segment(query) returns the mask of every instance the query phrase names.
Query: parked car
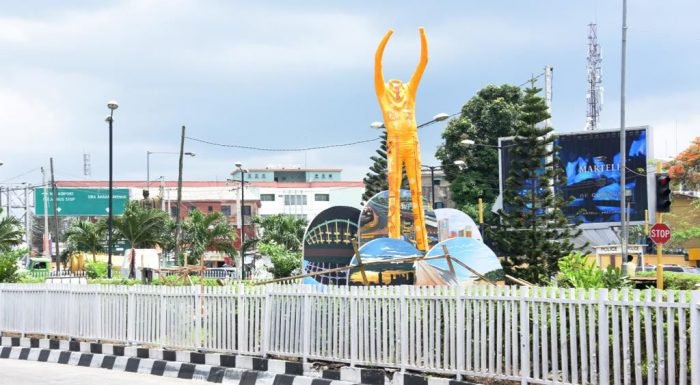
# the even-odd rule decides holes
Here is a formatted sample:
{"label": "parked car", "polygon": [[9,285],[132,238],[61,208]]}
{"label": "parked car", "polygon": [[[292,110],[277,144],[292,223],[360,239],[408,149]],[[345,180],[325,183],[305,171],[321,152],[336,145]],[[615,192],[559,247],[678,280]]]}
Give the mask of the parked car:
{"label": "parked car", "polygon": [[29,258],[26,270],[27,273],[33,276],[46,276],[50,275],[51,267],[51,258],[36,257],[38,258]]}

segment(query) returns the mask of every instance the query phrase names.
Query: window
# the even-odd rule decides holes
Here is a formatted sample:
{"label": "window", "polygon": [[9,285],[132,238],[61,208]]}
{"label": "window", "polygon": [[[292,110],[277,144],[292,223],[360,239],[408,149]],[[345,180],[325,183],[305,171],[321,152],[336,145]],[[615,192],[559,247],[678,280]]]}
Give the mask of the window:
{"label": "window", "polygon": [[284,195],[284,205],[307,205],[307,199],[306,195]]}
{"label": "window", "polygon": [[331,179],[332,179],[332,174],[328,174],[328,178]]}
{"label": "window", "polygon": [[258,174],[254,174],[254,179],[258,179]]}
{"label": "window", "polygon": [[329,194],[315,194],[315,201],[329,201]]}
{"label": "window", "polygon": [[171,206],[170,209],[170,213],[171,217],[177,217],[178,215],[178,208],[174,206]]}
{"label": "window", "polygon": [[249,205],[244,205],[243,208],[243,215],[248,217],[251,216],[251,206]]}
{"label": "window", "polygon": [[260,194],[260,200],[263,201],[275,201],[275,195],[273,194]]}
{"label": "window", "polygon": [[325,179],[326,177],[326,175],[324,174],[322,174],[322,179]]}
{"label": "window", "polygon": [[440,182],[442,182],[438,179],[434,179],[433,181],[433,185],[438,186],[440,186]]}
{"label": "window", "polygon": [[226,217],[230,217],[231,215],[231,206],[229,205],[222,205],[221,208],[221,213]]}
{"label": "window", "polygon": [[207,210],[209,213],[213,212],[213,206],[208,206]]}
{"label": "window", "polygon": [[319,174],[315,174],[314,179],[318,179],[319,178]]}

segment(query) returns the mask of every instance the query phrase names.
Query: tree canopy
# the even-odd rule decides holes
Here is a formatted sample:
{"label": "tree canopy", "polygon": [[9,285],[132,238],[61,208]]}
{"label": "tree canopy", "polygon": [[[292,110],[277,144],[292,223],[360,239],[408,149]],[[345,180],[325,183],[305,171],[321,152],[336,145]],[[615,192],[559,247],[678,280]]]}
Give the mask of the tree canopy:
{"label": "tree canopy", "polygon": [[104,251],[104,244],[106,232],[106,222],[102,221],[94,223],[84,220],[80,220],[73,223],[68,229],[64,235],[73,250],[88,252],[92,253],[93,262],[95,261],[97,253]]}
{"label": "tree canopy", "polygon": [[536,94],[541,90],[533,86],[525,91],[513,146],[509,150],[512,155],[510,171],[505,183],[503,198],[503,209],[498,211],[498,220],[493,227],[487,228],[488,238],[493,241],[506,273],[533,283],[548,283],[550,279],[559,269],[558,260],[576,249],[571,239],[581,233],[569,224],[563,210],[567,203],[554,191],[565,184],[565,174],[560,166],[552,127],[538,127],[537,125],[550,117],[544,100]]}
{"label": "tree canopy", "polygon": [[[11,216],[0,218],[0,252],[10,250],[12,247],[20,245],[24,240],[24,232],[21,223],[17,218]],[[0,209],[0,214],[2,214],[2,209]]]}
{"label": "tree canopy", "polygon": [[[490,206],[498,195],[499,186],[498,153],[498,137],[513,136],[521,113],[523,97],[519,87],[505,84],[500,86],[490,85],[482,89],[463,106],[460,116],[450,121],[442,135],[444,142],[436,151],[436,158],[440,160],[447,180],[449,181],[453,199],[458,207],[468,212],[473,212],[479,197],[483,197],[485,204]],[[464,160],[468,167],[464,170],[453,164],[455,160]],[[473,140],[475,144],[471,146],[465,146],[460,142],[465,139]]]}
{"label": "tree canopy", "polygon": [[700,137],[696,137],[691,143],[690,146],[677,155],[674,159],[666,165],[670,176],[675,184],[682,186],[682,190],[689,191],[700,190]]}
{"label": "tree canopy", "polygon": [[232,256],[236,253],[233,245],[236,235],[234,228],[220,212],[213,212],[205,214],[198,210],[193,210],[183,224],[183,241],[188,251],[188,263],[193,264],[198,263],[206,251],[219,251],[227,253]]}

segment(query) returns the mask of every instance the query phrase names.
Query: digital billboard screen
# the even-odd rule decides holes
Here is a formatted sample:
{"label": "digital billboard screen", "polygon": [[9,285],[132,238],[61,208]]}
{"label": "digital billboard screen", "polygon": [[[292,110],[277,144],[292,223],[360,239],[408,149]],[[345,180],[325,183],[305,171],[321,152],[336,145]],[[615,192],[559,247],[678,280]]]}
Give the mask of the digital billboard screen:
{"label": "digital billboard screen", "polygon": [[[619,130],[612,131],[595,131],[559,134],[555,142],[558,148],[559,163],[566,176],[566,183],[557,191],[568,203],[564,211],[571,223],[603,223],[620,221],[620,137]],[[648,151],[648,135],[647,128],[626,129],[626,184],[628,192],[628,218],[631,222],[644,221],[644,211],[648,208],[648,192],[646,170]],[[513,157],[512,150],[513,138],[500,138],[501,153],[500,172],[501,191],[504,190]],[[504,209],[509,209],[504,203]],[[523,183],[524,187],[529,184]]]}
{"label": "digital billboard screen", "polygon": [[[566,175],[566,184],[560,189],[564,200],[571,200],[564,213],[573,221],[584,223],[620,222],[621,172],[620,135],[619,131],[609,131],[607,132],[592,132],[560,135],[556,142],[559,148],[560,164]],[[629,221],[644,221],[644,211],[648,208],[647,189],[647,129],[626,129],[626,180],[627,200],[629,209],[627,213]]]}

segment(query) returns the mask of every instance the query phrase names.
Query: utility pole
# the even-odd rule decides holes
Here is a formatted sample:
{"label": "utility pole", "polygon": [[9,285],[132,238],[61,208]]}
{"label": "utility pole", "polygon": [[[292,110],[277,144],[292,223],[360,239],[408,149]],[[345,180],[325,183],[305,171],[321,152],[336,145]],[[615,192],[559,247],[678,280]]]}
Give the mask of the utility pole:
{"label": "utility pole", "polygon": [[544,69],[544,87],[545,101],[547,108],[547,112],[549,113],[550,117],[546,119],[544,123],[545,127],[551,127],[552,105],[552,89],[553,71],[553,67],[546,65]]}
{"label": "utility pole", "polygon": [[161,204],[161,210],[164,211],[165,211],[165,189],[164,176],[161,176],[160,179],[160,187],[159,192]]}
{"label": "utility pole", "polygon": [[[179,158],[178,184],[177,187],[177,206],[176,228],[175,241],[175,255],[176,261],[179,256],[180,250],[181,226],[181,212],[180,212],[182,201],[182,183],[183,163],[184,149],[185,131],[185,127],[183,124],[181,131],[181,138]],[[187,266],[187,259],[185,256],[184,261],[184,266]]]}
{"label": "utility pole", "polygon": [[44,218],[44,224],[43,247],[43,253],[45,257],[50,258],[50,240],[48,218],[48,191],[46,179],[46,173],[44,168],[42,165],[41,170],[42,174],[43,196],[43,200],[44,206],[43,210]]}
{"label": "utility pole", "polygon": [[626,205],[626,142],[625,119],[625,86],[626,64],[627,17],[627,0],[623,0],[622,21],[622,37],[621,60],[621,83],[620,106],[620,198],[620,205],[621,237],[621,256],[622,260],[626,259],[628,242],[628,227],[625,219]]}
{"label": "utility pole", "polygon": [[50,163],[51,181],[53,196],[53,211],[55,230],[54,235],[56,255],[56,271],[60,273],[60,264],[59,233],[59,225],[57,205],[57,192],[55,180],[54,175],[53,158],[50,158]]}
{"label": "utility pole", "polygon": [[245,223],[244,206],[245,208],[244,199],[244,185],[245,181],[244,176],[245,172],[241,167],[241,228],[241,238],[240,245],[241,263],[240,270],[241,278],[243,278],[244,270],[244,257],[245,251],[244,247],[245,237]]}
{"label": "utility pole", "polygon": [[31,252],[32,247],[31,244],[31,233],[30,223],[29,206],[28,199],[29,193],[29,189],[28,185],[25,185],[24,190],[24,209],[25,215],[24,213],[25,219],[25,241],[28,248]]}

